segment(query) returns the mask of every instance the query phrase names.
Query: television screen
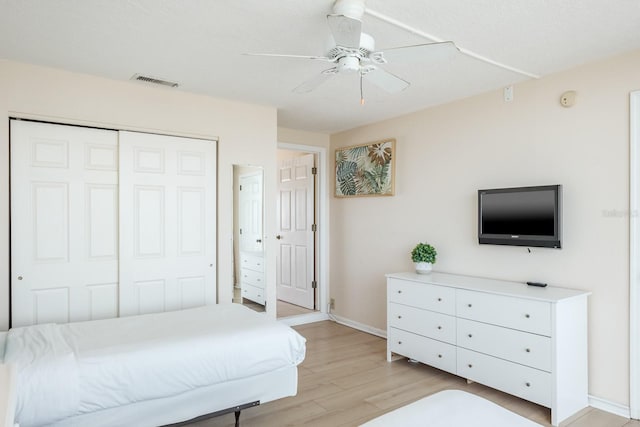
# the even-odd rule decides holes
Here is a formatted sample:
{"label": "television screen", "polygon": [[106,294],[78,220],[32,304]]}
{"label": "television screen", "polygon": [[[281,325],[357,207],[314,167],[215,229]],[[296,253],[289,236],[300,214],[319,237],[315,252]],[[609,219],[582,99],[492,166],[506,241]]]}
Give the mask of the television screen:
{"label": "television screen", "polygon": [[479,190],[479,243],[500,244],[526,246],[560,247],[560,185],[552,186],[528,187],[486,190]]}

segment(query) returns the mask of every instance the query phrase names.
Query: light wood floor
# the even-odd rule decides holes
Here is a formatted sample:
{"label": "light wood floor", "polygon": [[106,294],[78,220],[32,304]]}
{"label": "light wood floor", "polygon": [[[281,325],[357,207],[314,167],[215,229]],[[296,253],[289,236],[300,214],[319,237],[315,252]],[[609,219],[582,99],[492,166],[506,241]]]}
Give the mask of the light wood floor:
{"label": "light wood floor", "polygon": [[[307,356],[299,368],[299,387],[297,396],[268,403],[242,411],[240,427],[270,427],[303,426],[323,427],[356,426],[382,414],[444,389],[461,389],[484,397],[544,426],[550,426],[550,410],[478,384],[468,384],[463,379],[425,365],[410,363],[405,358],[391,363],[386,362],[386,340],[328,321],[294,327],[307,339]],[[640,422],[633,421],[595,409],[587,408],[564,423],[561,427],[640,427]],[[230,414],[193,424],[194,427],[225,427],[234,425],[234,414]]]}
{"label": "light wood floor", "polygon": [[279,300],[277,300],[277,309],[276,307],[277,318],[289,317],[304,314],[313,313],[314,311],[309,309],[292,304]]}
{"label": "light wood floor", "polygon": [[[277,299],[277,306],[276,308],[277,318],[281,318],[311,313],[315,311],[292,304]],[[266,310],[264,306],[247,299],[243,299],[241,296],[241,291],[239,287],[234,287],[234,297],[233,302],[240,303],[253,310],[259,312],[263,312]]]}

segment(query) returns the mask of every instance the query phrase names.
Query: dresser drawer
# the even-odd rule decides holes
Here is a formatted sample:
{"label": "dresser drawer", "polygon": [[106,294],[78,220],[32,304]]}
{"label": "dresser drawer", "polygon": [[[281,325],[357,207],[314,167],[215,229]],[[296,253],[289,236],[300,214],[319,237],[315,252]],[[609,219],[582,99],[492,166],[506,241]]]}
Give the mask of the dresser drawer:
{"label": "dresser drawer", "polygon": [[264,289],[249,285],[243,285],[241,290],[242,294],[242,297],[261,304],[265,305],[265,296]]}
{"label": "dresser drawer", "polygon": [[387,312],[389,326],[406,331],[452,344],[456,343],[456,321],[455,317],[422,309],[417,308],[395,303],[388,303],[388,314]]}
{"label": "dresser drawer", "polygon": [[455,374],[456,370],[456,347],[452,345],[394,328],[388,328],[387,342],[388,350],[395,353],[408,357],[437,368]]}
{"label": "dresser drawer", "polygon": [[264,258],[244,253],[241,253],[241,262],[240,267],[262,272],[264,272]]}
{"label": "dresser drawer", "polygon": [[455,315],[455,289],[434,285],[403,281],[391,277],[388,281],[388,301],[425,309],[451,315]]}
{"label": "dresser drawer", "polygon": [[551,407],[552,378],[550,373],[517,364],[461,348],[457,348],[457,375],[492,387],[544,406]]}
{"label": "dresser drawer", "polygon": [[545,371],[551,372],[551,338],[544,336],[464,319],[458,319],[457,326],[457,345],[465,348],[511,361]]}
{"label": "dresser drawer", "polygon": [[247,269],[241,269],[241,284],[247,284],[261,288],[265,288],[264,281],[264,273]]}
{"label": "dresser drawer", "polygon": [[479,292],[457,289],[456,294],[456,313],[458,317],[484,322],[547,336],[551,336],[551,308],[550,303]]}

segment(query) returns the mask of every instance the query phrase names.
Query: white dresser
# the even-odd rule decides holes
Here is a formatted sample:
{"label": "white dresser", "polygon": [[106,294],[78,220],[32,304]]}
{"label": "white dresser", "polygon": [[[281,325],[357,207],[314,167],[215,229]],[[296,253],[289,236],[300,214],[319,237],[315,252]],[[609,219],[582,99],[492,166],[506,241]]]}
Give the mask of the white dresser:
{"label": "white dresser", "polygon": [[264,261],[263,252],[240,252],[240,277],[241,293],[242,297],[263,305],[265,304],[265,282]]}
{"label": "white dresser", "polygon": [[387,275],[387,360],[391,361],[393,352],[550,408],[554,426],[588,405],[587,326],[587,298],[590,292],[554,287],[538,288],[519,283],[433,272],[427,275],[400,273]]}

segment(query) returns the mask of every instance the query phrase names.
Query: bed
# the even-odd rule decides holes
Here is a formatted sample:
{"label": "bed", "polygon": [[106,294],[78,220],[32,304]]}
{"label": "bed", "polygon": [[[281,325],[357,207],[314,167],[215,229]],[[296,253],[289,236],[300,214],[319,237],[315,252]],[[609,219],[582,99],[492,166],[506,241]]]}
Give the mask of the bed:
{"label": "bed", "polygon": [[238,304],[222,304],[180,311],[66,324],[47,324],[11,329],[6,337],[4,362],[15,366],[17,373],[16,421],[23,427],[47,425],[59,427],[84,425],[99,426],[156,426],[177,423],[231,408],[262,403],[297,394],[297,366],[305,357],[305,339],[289,327]]}
{"label": "bed", "polygon": [[461,390],[445,390],[424,398],[374,419],[359,427],[393,427],[416,426],[445,427],[541,427],[541,425],[512,412],[486,399]]}

